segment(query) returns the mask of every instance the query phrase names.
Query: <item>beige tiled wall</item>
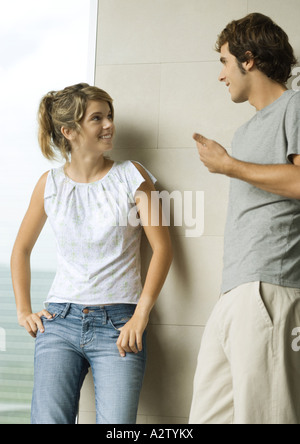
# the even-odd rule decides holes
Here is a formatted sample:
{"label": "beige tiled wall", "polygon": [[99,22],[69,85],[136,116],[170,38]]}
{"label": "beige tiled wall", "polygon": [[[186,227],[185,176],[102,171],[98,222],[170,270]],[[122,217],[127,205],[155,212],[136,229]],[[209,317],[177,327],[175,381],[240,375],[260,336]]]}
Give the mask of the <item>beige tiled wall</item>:
{"label": "beige tiled wall", "polygon": [[[130,159],[140,161],[158,178],[158,190],[204,192],[204,235],[198,239],[185,237],[185,227],[171,227],[175,258],[171,271],[150,321],[148,340],[149,362],[139,409],[138,423],[166,424],[187,423],[191,400],[193,378],[202,334],[209,315],[218,298],[221,281],[224,230],[229,182],[225,177],[210,175],[200,163],[192,136],[196,130],[221,142],[229,150],[234,131],[255,113],[249,104],[237,105],[232,103],[225,87],[217,81],[221,66],[214,46],[217,36],[228,22],[255,11],[272,16],[289,34],[299,57],[300,53],[299,26],[300,0],[178,0],[99,0],[99,19],[96,84],[110,93],[115,101],[117,134],[113,156],[115,160]],[[81,424],[96,422],[92,379],[89,375],[82,392],[79,420]],[[144,240],[143,247],[145,265],[149,259],[149,248]]]}

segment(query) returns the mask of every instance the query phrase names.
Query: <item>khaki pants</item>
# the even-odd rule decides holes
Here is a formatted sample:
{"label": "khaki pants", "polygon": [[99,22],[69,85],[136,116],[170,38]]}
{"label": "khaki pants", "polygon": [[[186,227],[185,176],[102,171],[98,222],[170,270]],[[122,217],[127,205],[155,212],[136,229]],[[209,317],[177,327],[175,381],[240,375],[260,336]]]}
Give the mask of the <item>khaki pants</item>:
{"label": "khaki pants", "polygon": [[222,296],[215,308],[204,332],[194,384],[194,394],[189,424],[300,424],[300,290],[256,282],[243,285]]}

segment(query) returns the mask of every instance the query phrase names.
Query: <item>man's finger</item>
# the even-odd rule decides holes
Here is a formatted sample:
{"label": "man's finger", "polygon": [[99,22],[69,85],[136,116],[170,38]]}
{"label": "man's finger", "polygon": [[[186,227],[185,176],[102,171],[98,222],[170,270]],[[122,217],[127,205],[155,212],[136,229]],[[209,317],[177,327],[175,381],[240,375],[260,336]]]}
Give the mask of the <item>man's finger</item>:
{"label": "man's finger", "polygon": [[203,136],[199,134],[195,133],[193,136],[194,140],[199,143],[203,145],[207,145],[206,144],[208,140],[208,139]]}

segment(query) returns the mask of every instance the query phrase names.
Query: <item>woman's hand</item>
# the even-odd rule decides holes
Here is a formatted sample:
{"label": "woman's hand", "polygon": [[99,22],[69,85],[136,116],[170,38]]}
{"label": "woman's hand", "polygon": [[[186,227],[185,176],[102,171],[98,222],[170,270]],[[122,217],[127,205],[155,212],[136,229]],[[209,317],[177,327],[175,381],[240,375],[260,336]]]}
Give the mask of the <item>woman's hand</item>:
{"label": "woman's hand", "polygon": [[136,312],[131,319],[123,328],[119,329],[121,333],[117,342],[117,346],[121,357],[125,357],[127,353],[133,353],[137,354],[143,350],[143,335],[149,321],[149,315],[141,315]]}
{"label": "woman's hand", "polygon": [[41,317],[45,317],[48,319],[52,319],[53,317],[50,313],[45,310],[43,310],[40,312],[35,314],[31,313],[26,313],[19,315],[18,319],[19,323],[19,325],[25,328],[30,335],[34,338],[36,338],[38,330],[43,334],[45,330],[42,322]]}

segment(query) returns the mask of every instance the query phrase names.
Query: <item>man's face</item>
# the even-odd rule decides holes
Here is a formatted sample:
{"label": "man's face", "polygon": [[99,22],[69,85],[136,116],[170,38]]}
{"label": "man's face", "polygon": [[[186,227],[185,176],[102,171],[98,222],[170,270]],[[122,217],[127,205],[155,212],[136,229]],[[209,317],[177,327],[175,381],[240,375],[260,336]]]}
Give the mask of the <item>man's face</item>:
{"label": "man's face", "polygon": [[233,102],[237,103],[241,103],[246,102],[249,98],[249,93],[250,87],[249,83],[248,72],[242,72],[241,68],[238,64],[237,58],[230,53],[228,43],[227,43],[221,47],[221,55],[220,60],[223,65],[222,71],[219,77],[219,81],[224,82],[229,89]]}

